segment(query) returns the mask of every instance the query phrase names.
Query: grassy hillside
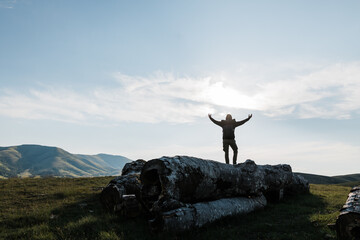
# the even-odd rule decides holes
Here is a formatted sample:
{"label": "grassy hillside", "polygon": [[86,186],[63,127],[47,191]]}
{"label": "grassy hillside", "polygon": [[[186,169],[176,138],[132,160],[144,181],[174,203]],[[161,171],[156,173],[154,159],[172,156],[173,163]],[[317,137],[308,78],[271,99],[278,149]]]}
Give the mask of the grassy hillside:
{"label": "grassy hillside", "polygon": [[332,178],[336,179],[342,183],[351,182],[355,182],[360,181],[360,174],[350,174],[348,175],[335,176]]}
{"label": "grassy hillside", "polygon": [[125,164],[131,160],[121,156],[117,156],[101,154],[92,156],[86,155],[72,154],[60,148],[35,145],[20,145],[22,146],[4,147],[0,147],[0,176],[5,177],[10,177],[19,176],[23,177],[36,176],[49,176],[72,177],[96,176],[107,175],[118,175]]}
{"label": "grassy hillside", "polygon": [[127,219],[106,213],[102,208],[99,201],[99,195],[102,188],[113,178],[109,177],[99,177],[95,178],[44,178],[38,179],[30,178],[24,179],[14,178],[0,181],[0,239],[198,239],[291,239],[325,239],[333,239],[336,233],[328,228],[326,224],[335,222],[339,212],[347,197],[350,187],[335,185],[311,185],[311,194],[297,196],[288,198],[277,204],[270,204],[264,209],[244,216],[230,217],[208,225],[200,229],[181,234],[161,233],[151,233],[148,228],[146,218]]}
{"label": "grassy hillside", "polygon": [[317,184],[337,184],[342,182],[338,180],[328,176],[324,176],[312,174],[302,173],[295,173],[302,176],[310,182],[308,183]]}
{"label": "grassy hillside", "polygon": [[354,174],[335,176],[332,177],[326,176],[312,174],[302,173],[295,173],[302,176],[310,182],[310,183],[315,184],[347,184],[350,182],[354,182],[356,185],[356,182],[360,182],[360,174]]}

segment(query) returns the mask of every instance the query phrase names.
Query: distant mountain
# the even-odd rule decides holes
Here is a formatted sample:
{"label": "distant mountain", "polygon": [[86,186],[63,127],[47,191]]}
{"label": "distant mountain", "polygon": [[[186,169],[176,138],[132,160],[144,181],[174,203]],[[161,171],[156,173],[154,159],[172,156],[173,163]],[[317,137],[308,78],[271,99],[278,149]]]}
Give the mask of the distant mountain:
{"label": "distant mountain", "polygon": [[132,161],[126,157],[106,154],[90,155],[72,154],[60,148],[36,145],[19,145],[21,146],[0,147],[0,178],[4,178],[18,176],[24,177],[37,176],[79,177],[94,176],[116,175],[120,175],[122,169],[125,164]]}
{"label": "distant mountain", "polygon": [[333,184],[358,185],[360,182],[360,174],[351,174],[347,175],[331,176],[333,177],[319,175],[303,173],[296,173],[302,176],[310,182],[308,183],[317,184]]}

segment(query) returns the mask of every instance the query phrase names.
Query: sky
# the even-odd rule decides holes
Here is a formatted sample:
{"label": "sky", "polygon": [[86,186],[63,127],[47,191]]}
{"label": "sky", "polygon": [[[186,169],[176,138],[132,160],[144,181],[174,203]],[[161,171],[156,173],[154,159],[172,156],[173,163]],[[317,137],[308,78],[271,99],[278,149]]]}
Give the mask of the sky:
{"label": "sky", "polygon": [[36,144],[59,147],[72,153],[91,154],[104,153],[122,155],[134,160],[141,159],[149,160],[163,156],[187,155],[224,162],[222,147],[222,129],[208,120],[208,112],[217,120],[224,119],[228,112],[238,121],[253,113],[253,119],[236,129],[236,139],[239,149],[238,163],[252,158],[257,164],[290,164],[293,171],[331,176],[356,173],[360,173],[360,121],[360,2],[327,0],[309,1],[298,0],[290,1],[246,1],[178,0],[128,1],[122,0],[90,1],[0,0],[0,146],[11,146],[23,144]]}

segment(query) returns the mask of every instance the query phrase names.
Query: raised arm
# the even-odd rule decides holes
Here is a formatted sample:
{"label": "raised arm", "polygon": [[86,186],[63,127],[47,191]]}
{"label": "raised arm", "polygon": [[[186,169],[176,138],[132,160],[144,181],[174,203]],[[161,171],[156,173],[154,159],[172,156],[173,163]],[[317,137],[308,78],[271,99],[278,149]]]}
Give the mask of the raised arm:
{"label": "raised arm", "polygon": [[241,121],[237,121],[235,124],[235,127],[237,127],[241,125],[242,125],[248,121],[252,118],[252,114],[250,114],[247,116],[249,117]]}
{"label": "raised arm", "polygon": [[211,114],[208,114],[209,119],[215,124],[221,126],[221,125],[220,121],[218,121],[212,118]]}

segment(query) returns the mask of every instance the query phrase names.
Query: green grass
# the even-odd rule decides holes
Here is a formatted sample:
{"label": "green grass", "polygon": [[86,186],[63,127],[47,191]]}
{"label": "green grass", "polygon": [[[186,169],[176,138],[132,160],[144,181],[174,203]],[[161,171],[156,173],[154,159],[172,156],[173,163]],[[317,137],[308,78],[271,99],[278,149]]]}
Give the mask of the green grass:
{"label": "green grass", "polygon": [[107,213],[103,210],[99,201],[100,187],[104,187],[113,177],[98,177],[96,178],[43,178],[35,179],[31,178],[21,179],[17,178],[0,180],[0,239],[198,239],[307,239],[321,239],[335,237],[335,232],[326,226],[330,223],[334,223],[342,206],[345,202],[350,190],[350,186],[328,185],[311,185],[311,193],[287,198],[282,202],[275,204],[269,204],[265,209],[243,216],[229,217],[203,227],[203,228],[180,234],[164,233],[151,233],[149,229],[145,218],[126,219],[112,214]]}

